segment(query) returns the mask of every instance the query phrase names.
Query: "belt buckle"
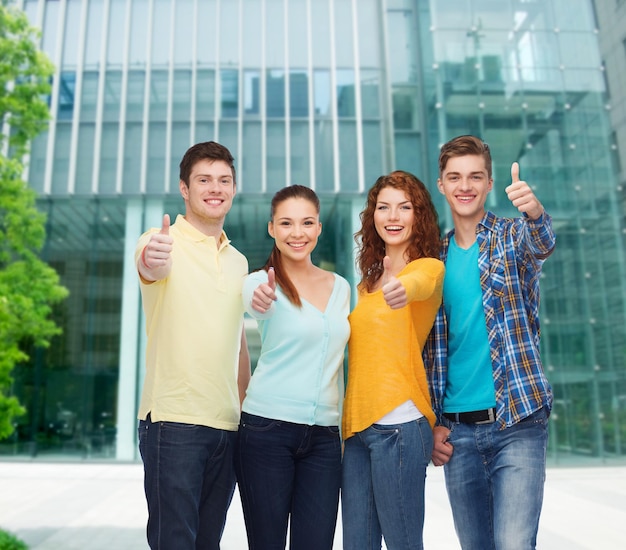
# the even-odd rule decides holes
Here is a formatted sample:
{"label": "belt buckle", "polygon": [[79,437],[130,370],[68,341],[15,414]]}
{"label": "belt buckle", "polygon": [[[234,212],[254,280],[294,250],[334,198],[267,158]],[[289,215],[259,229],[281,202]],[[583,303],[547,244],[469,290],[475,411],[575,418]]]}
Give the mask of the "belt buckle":
{"label": "belt buckle", "polygon": [[475,422],[475,424],[489,424],[495,422],[495,408],[491,408],[487,409],[488,415],[488,419],[480,421]]}

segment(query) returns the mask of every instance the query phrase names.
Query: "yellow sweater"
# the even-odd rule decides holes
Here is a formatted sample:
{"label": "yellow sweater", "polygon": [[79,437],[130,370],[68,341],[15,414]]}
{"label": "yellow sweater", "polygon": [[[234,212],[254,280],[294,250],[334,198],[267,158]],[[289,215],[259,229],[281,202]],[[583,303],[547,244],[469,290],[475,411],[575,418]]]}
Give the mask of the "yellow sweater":
{"label": "yellow sweater", "polygon": [[411,262],[399,273],[398,278],[407,291],[408,305],[404,308],[393,310],[386,304],[381,290],[369,293],[360,287],[357,305],[349,317],[351,332],[349,343],[348,381],[343,410],[342,432],[345,439],[367,428],[407,400],[411,400],[433,427],[435,421],[422,356],[422,351],[441,303],[444,272],[444,263],[434,258],[423,258]]}

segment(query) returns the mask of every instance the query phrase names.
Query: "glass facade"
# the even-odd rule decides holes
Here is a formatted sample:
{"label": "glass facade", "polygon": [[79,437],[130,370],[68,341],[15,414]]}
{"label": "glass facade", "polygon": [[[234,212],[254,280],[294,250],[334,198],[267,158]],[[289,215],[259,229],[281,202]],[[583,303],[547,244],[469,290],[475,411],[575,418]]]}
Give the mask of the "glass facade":
{"label": "glass facade", "polygon": [[[43,29],[41,43],[57,67],[50,102],[53,119],[49,129],[33,142],[27,177],[48,216],[48,240],[43,256],[58,270],[71,295],[54,313],[64,331],[48,350],[33,350],[30,362],[15,369],[15,393],[29,410],[11,439],[0,443],[2,455],[136,459],[136,410],[143,377],[144,329],[133,255],[136,239],[146,228],[159,225],[163,213],[178,214],[184,206],[178,192],[178,162],[191,143],[214,139],[230,148],[236,159],[239,192],[225,226],[230,238],[256,268],[263,263],[272,243],[266,233],[270,198],[278,188],[297,183],[315,188],[321,198],[324,229],[315,260],[355,282],[353,239],[366,191],[381,174],[398,168],[413,172],[430,187],[445,231],[451,223],[447,207],[436,189],[438,147],[455,135],[471,133],[484,137],[493,150],[495,187],[488,206],[501,215],[516,215],[505,194],[512,161],[520,161],[522,178],[530,182],[555,222],[559,248],[546,264],[542,285],[542,351],[556,397],[551,423],[549,456],[553,461],[587,458],[607,460],[626,456],[626,270],[623,224],[606,85],[592,0],[141,0],[26,0],[21,3],[33,24]],[[253,361],[259,351],[255,328],[251,323],[248,332]]]}

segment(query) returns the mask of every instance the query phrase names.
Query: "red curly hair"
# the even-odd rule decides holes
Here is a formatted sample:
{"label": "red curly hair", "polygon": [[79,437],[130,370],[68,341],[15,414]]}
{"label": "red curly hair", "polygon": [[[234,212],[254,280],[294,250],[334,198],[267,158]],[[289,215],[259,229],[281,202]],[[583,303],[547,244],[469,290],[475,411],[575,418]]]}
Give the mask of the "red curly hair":
{"label": "red curly hair", "polygon": [[440,246],[440,232],[438,222],[438,216],[429,192],[423,183],[411,173],[398,170],[380,177],[368,193],[365,209],[360,213],[361,227],[354,237],[358,247],[357,262],[362,278],[359,286],[363,286],[368,292],[372,291],[376,283],[383,273],[383,259],[386,254],[384,242],[375,229],[374,214],[379,193],[384,187],[390,187],[404,191],[414,210],[414,221],[412,232],[414,238],[405,252],[407,263],[416,259],[427,257],[439,258]]}

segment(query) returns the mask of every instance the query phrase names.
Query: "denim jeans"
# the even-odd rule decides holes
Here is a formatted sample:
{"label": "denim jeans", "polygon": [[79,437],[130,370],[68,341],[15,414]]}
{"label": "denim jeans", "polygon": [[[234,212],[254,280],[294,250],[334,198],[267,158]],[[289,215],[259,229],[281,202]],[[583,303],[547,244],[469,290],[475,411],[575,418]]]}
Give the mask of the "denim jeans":
{"label": "denim jeans", "polygon": [[424,496],[426,469],[431,457],[433,445],[433,432],[425,417],[414,421],[393,425],[383,425],[375,424],[351,437],[345,441],[343,468],[342,497],[342,513],[344,550],[380,550],[383,536],[388,550],[421,550],[423,546]]}
{"label": "denim jeans", "polygon": [[284,550],[288,525],[290,530],[290,548],[294,550],[331,550],[336,526],[341,478],[341,446],[338,427],[311,426],[270,419],[243,412],[241,419],[235,461],[250,550]]}
{"label": "denim jeans", "polygon": [[236,432],[215,429],[204,426],[169,422],[152,422],[149,415],[147,420],[138,422],[139,447],[144,466],[144,485],[148,508],[147,539],[151,550],[218,550],[226,518],[226,514],[234,492],[235,482],[233,455]]}
{"label": "denim jeans", "polygon": [[451,422],[444,419],[445,425],[452,430],[448,439],[454,448],[450,461],[444,466],[447,489],[457,534],[463,550],[527,550],[535,548],[544,487],[548,430],[548,411],[544,408],[512,426],[499,431],[497,424],[467,424]]}

